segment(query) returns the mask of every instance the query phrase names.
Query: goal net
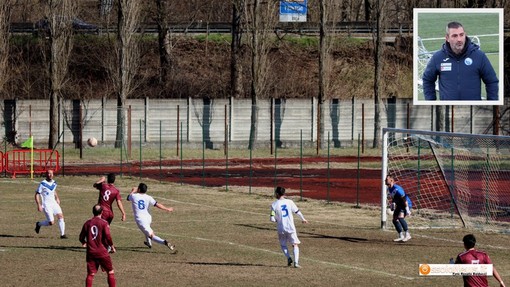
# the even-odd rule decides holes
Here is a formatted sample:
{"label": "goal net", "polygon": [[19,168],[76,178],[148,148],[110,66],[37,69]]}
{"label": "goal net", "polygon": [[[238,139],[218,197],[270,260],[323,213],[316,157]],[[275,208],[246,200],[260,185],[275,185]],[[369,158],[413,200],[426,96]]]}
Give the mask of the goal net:
{"label": "goal net", "polygon": [[388,215],[391,226],[391,216],[387,211],[386,187],[383,181],[388,173],[396,177],[396,184],[401,185],[413,202],[413,210],[411,220],[413,227],[434,228],[468,228],[486,231],[510,232],[510,137],[506,136],[480,135],[385,128],[383,132],[383,175],[381,224],[383,228],[387,226],[386,222]]}

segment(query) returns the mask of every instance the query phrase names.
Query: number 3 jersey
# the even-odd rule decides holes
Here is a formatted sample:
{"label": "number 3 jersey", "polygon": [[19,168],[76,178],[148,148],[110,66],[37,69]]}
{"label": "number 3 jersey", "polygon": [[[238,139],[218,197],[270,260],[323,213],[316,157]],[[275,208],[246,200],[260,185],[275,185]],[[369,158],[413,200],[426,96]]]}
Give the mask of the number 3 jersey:
{"label": "number 3 jersey", "polygon": [[274,217],[277,223],[277,230],[279,234],[284,232],[289,233],[295,233],[296,231],[295,225],[294,223],[293,214],[299,212],[299,210],[295,203],[292,200],[284,198],[285,199],[279,199],[273,202],[271,208],[271,216],[275,216]]}

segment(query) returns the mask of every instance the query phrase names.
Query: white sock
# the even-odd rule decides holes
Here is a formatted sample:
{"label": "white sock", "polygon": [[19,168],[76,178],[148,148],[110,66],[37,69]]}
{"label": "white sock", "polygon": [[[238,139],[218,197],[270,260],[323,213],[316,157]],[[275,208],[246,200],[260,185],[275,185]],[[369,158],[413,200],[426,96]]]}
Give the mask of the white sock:
{"label": "white sock", "polygon": [[299,249],[298,245],[294,245],[293,251],[294,253],[294,260],[295,264],[298,264],[299,262]]}
{"label": "white sock", "polygon": [[61,231],[61,235],[65,235],[65,222],[63,218],[59,218],[61,219],[58,219],[58,223],[60,231]]}
{"label": "white sock", "polygon": [[164,244],[165,240],[164,240],[161,238],[155,235],[152,237],[152,239],[153,241],[160,244]]}
{"label": "white sock", "polygon": [[289,258],[290,258],[290,255],[288,251],[288,247],[283,245],[281,245],[281,249],[286,257]]}

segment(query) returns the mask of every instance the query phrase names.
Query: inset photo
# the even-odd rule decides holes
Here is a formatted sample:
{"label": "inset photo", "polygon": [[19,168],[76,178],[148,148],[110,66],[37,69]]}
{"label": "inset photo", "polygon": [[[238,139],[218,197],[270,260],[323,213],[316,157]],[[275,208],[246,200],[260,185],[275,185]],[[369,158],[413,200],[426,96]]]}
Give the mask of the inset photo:
{"label": "inset photo", "polygon": [[503,9],[423,9],[415,8],[414,12],[414,30],[413,39],[414,43],[413,66],[413,105],[503,105],[504,54],[503,56],[504,33]]}

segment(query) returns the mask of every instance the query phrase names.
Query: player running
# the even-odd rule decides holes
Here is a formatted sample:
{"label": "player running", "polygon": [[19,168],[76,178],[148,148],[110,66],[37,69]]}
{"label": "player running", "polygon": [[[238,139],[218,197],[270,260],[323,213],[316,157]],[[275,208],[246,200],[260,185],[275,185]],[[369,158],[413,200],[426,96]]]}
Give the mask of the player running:
{"label": "player running", "polygon": [[119,191],[114,184],[116,177],[114,173],[109,173],[107,176],[107,180],[103,175],[98,181],[94,183],[93,187],[99,190],[99,194],[98,203],[102,206],[103,210],[102,214],[102,218],[106,220],[110,225],[113,220],[114,216],[112,206],[114,201],[116,201],[117,205],[120,210],[122,214],[121,220],[125,222],[126,216],[125,211],[122,203],[122,199]]}
{"label": "player running", "polygon": [[155,234],[151,227],[152,219],[149,209],[150,206],[154,206],[165,211],[169,212],[173,212],[173,207],[166,207],[162,204],[157,202],[154,198],[146,194],[147,190],[147,185],[141,182],[138,187],[134,187],[129,195],[128,194],[127,200],[132,202],[132,207],[136,224],[142,232],[146,236],[146,240],[144,243],[147,247],[152,248],[152,239],[157,243],[167,246],[173,253],[177,252],[175,245],[173,245],[169,242],[155,235]]}
{"label": "player running", "polygon": [[394,179],[392,175],[387,175],[385,182],[388,190],[388,196],[392,201],[391,208],[393,212],[393,219],[392,221],[399,235],[399,237],[393,240],[398,242],[400,241],[405,242],[411,239],[411,237],[405,217],[411,214],[412,203],[408,195],[407,195],[402,187],[394,183]]}
{"label": "player running", "polygon": [[79,236],[79,240],[86,249],[87,274],[85,287],[91,287],[99,266],[105,271],[107,272],[107,281],[109,287],[116,287],[116,281],[112,261],[109,253],[115,253],[115,248],[112,239],[108,222],[101,218],[101,216],[103,209],[99,204],[95,204],[92,209],[93,217],[85,222]]}
{"label": "player running", "polygon": [[[291,266],[294,261],[294,268],[302,268],[299,264],[299,246],[300,242],[297,236],[297,232],[294,223],[293,214],[297,214],[301,219],[303,223],[308,223],[301,212],[292,200],[285,198],[285,189],[282,187],[276,187],[275,192],[275,196],[277,200],[273,202],[271,206],[270,221],[277,223],[277,231],[281,249],[287,258],[288,266]],[[287,246],[288,241],[293,247],[294,259],[293,261]]]}
{"label": "player running", "polygon": [[47,226],[54,225],[55,221],[54,216],[56,215],[58,220],[58,224],[60,231],[60,239],[67,239],[67,236],[65,234],[65,223],[63,213],[60,204],[60,199],[56,189],[58,184],[53,180],[54,173],[51,169],[46,171],[46,177],[39,185],[36,191],[34,196],[37,207],[39,212],[44,212],[46,220],[36,222],[35,231],[38,235],[42,226]]}

